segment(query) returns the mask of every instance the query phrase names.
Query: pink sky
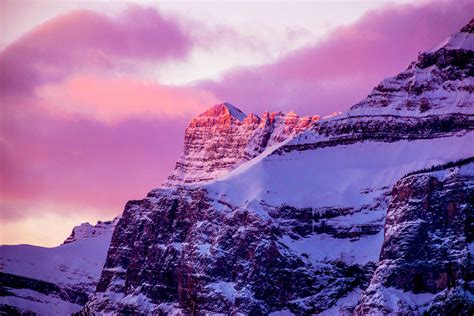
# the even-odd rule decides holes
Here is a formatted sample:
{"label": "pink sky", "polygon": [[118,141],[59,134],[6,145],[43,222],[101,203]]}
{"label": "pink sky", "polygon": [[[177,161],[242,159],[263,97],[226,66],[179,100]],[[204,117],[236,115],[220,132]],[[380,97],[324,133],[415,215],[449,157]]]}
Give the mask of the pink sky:
{"label": "pink sky", "polygon": [[[275,16],[251,36],[235,15],[211,25],[198,14],[187,16],[183,8],[158,8],[132,4],[111,10],[83,7],[43,10],[28,30],[14,32],[20,25],[13,23],[16,14],[21,22],[27,6],[4,0],[1,7],[8,15],[1,36],[9,39],[0,53],[1,157],[0,243],[28,243],[51,246],[60,243],[76,223],[106,219],[120,214],[126,200],[140,198],[163,181],[172,168],[182,148],[182,137],[187,123],[192,117],[215,103],[227,101],[247,112],[261,113],[265,110],[295,110],[302,114],[325,114],[346,109],[360,100],[381,80],[400,71],[416,58],[418,52],[432,47],[469,21],[474,11],[474,5],[468,1],[404,3],[388,3],[369,6],[363,11],[354,8],[352,16],[338,4],[326,4],[328,12],[340,10],[344,20],[334,19],[323,33],[318,33],[314,19],[325,19],[317,15],[305,17],[306,7],[301,9],[302,20],[282,20],[276,11],[267,11]],[[236,15],[245,13],[245,3],[241,11],[234,10]],[[50,9],[59,3],[50,2]],[[196,4],[195,12],[203,9]]]}

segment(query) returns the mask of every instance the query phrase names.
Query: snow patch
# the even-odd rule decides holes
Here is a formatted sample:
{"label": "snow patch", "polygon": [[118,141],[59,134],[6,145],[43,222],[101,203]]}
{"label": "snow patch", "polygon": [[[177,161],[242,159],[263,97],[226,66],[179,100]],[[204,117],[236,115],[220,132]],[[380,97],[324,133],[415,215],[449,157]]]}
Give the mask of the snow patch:
{"label": "snow patch", "polygon": [[205,287],[211,289],[216,292],[221,294],[225,297],[232,303],[234,303],[237,292],[235,288],[235,284],[232,282],[219,281],[221,282],[215,282],[209,284]]}
{"label": "snow patch", "polygon": [[383,229],[377,234],[363,237],[353,241],[349,239],[339,239],[326,234],[313,234],[308,237],[295,240],[286,235],[278,241],[300,256],[304,254],[311,260],[312,264],[316,266],[322,262],[340,260],[350,264],[359,264],[363,265],[369,262],[378,262],[380,250],[383,242]]}
{"label": "snow patch", "polygon": [[25,312],[30,311],[40,315],[69,315],[76,312],[79,312],[83,306],[65,301],[64,301],[59,298],[40,293],[27,289],[17,289],[5,288],[10,292],[16,296],[0,296],[0,305],[7,305],[16,307]]}

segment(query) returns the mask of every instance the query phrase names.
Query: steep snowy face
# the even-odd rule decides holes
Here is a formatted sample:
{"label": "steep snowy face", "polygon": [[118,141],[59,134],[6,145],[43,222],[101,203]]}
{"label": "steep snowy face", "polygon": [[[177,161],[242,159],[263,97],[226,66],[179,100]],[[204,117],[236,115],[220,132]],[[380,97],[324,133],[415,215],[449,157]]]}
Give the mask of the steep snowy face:
{"label": "steep snowy face", "polygon": [[119,216],[110,221],[98,221],[96,225],[92,225],[89,223],[83,223],[79,225],[74,227],[71,234],[62,244],[67,244],[79,240],[87,239],[97,237],[104,235],[111,235],[119,219]]}
{"label": "steep snowy face", "polygon": [[114,221],[99,222],[94,227],[88,223],[75,227],[71,235],[61,246],[50,248],[26,245],[0,246],[0,289],[3,293],[0,297],[0,310],[8,313],[31,312],[41,315],[65,315],[80,311],[87,301],[89,296],[94,292],[104,264],[114,228],[118,221],[117,217]]}
{"label": "steep snowy face", "polygon": [[377,86],[365,100],[353,106],[348,114],[353,116],[362,115],[379,115],[383,114],[408,116],[417,115],[427,115],[453,113],[474,113],[474,43],[473,20],[470,23],[432,50],[419,55],[418,60],[410,64],[408,69],[394,77],[386,79]]}
{"label": "steep snowy face", "polygon": [[387,143],[367,142],[266,156],[258,161],[249,161],[220,180],[201,186],[182,186],[152,190],[144,200],[128,202],[122,220],[116,229],[97,291],[86,306],[86,311],[91,313],[106,312],[156,314],[181,311],[188,314],[193,311],[220,313],[232,311],[248,314],[267,313],[288,309],[297,314],[321,313],[349,294],[353,299],[340,309],[353,309],[357,302],[359,293],[365,289],[378,260],[383,241],[383,226],[392,185],[406,173],[435,164],[455,160],[474,154],[469,146],[474,140],[473,132],[468,135]]}
{"label": "steep snowy face", "polygon": [[176,165],[175,169],[166,182],[165,186],[206,182],[218,178],[242,163],[253,158],[262,152],[268,147],[285,140],[289,137],[305,130],[314,124],[319,118],[318,116],[300,118],[296,113],[290,112],[286,115],[280,112],[264,113],[262,119],[254,114],[246,115],[238,109],[227,103],[216,105],[192,120],[185,132],[184,151]]}

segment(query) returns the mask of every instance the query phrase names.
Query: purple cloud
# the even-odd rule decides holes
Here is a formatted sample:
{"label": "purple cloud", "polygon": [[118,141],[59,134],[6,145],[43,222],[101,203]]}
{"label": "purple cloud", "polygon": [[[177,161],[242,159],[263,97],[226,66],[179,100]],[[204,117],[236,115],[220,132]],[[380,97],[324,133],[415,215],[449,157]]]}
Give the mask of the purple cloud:
{"label": "purple cloud", "polygon": [[33,87],[43,82],[60,80],[70,73],[76,71],[92,70],[98,67],[103,68],[120,67],[120,63],[132,59],[136,62],[142,60],[150,60],[162,62],[171,59],[182,59],[186,57],[193,45],[192,40],[175,20],[166,19],[153,9],[134,6],[113,17],[90,11],[77,11],[58,17],[46,22],[33,30],[3,50],[0,54],[0,90],[1,95],[30,93]]}
{"label": "purple cloud", "polygon": [[417,58],[418,52],[429,49],[452,33],[456,32],[471,19],[474,11],[474,2],[465,1],[427,3],[420,5],[407,5],[389,6],[379,10],[371,11],[354,24],[333,30],[325,39],[311,46],[300,49],[274,63],[257,67],[247,67],[229,73],[219,81],[201,82],[200,86],[210,90],[219,98],[241,106],[244,110],[259,113],[265,110],[295,110],[301,114],[325,114],[346,109],[366,96],[374,86],[384,78],[394,75],[402,70],[413,60]]}

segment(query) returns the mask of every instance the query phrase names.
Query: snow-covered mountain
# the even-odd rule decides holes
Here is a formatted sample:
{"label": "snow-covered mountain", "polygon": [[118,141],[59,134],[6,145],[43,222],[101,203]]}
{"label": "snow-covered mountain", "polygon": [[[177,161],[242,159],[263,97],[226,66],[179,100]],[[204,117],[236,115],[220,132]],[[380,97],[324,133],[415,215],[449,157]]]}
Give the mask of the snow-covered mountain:
{"label": "snow-covered mountain", "polygon": [[473,71],[474,65],[473,50],[474,36],[471,25],[467,25],[460,32],[455,34],[431,51],[420,54],[417,61],[415,61],[403,72],[394,77],[383,80],[366,99],[352,107],[349,113],[353,116],[362,115],[379,115],[428,116],[437,114],[462,113],[472,114],[474,99],[472,88],[474,84]]}
{"label": "snow-covered mountain", "polygon": [[32,312],[44,315],[63,315],[80,311],[87,301],[90,294],[94,292],[105,261],[113,230],[118,221],[117,217],[114,221],[98,222],[95,226],[85,223],[75,227],[71,234],[61,246],[49,248],[27,245],[0,246],[0,287],[2,295],[0,295],[0,311],[9,314]]}
{"label": "snow-covered mountain", "polygon": [[173,172],[163,186],[150,192],[142,201],[128,201],[120,221],[77,226],[64,244],[53,249],[22,245],[1,247],[1,311],[12,312],[29,310],[42,314],[64,314],[82,309],[83,314],[119,313],[124,314],[310,314],[333,315],[398,314],[404,315],[433,314],[473,315],[474,307],[473,269],[474,177],[474,20],[433,50],[421,54],[403,73],[383,81],[363,100],[344,114],[322,119],[317,116],[300,118],[294,113],[266,113],[260,118],[254,114],[247,115],[228,103],[216,105],[192,120],[185,133],[184,151]]}
{"label": "snow-covered mountain", "polygon": [[[194,120],[186,132],[185,151],[166,185],[150,192],[144,200],[127,202],[122,219],[116,227],[105,265],[96,292],[86,306],[84,313],[111,312],[149,314],[239,313],[248,314],[290,313],[356,314],[473,314],[472,262],[473,188],[474,169],[472,159],[464,159],[474,156],[473,20],[468,25],[437,48],[423,54],[402,73],[384,81],[365,99],[343,115],[313,122],[297,132],[290,131],[274,142],[260,141],[256,134],[265,134],[263,124],[253,115],[247,117],[239,110],[226,104],[216,106]],[[271,139],[272,133],[260,139]]]}

